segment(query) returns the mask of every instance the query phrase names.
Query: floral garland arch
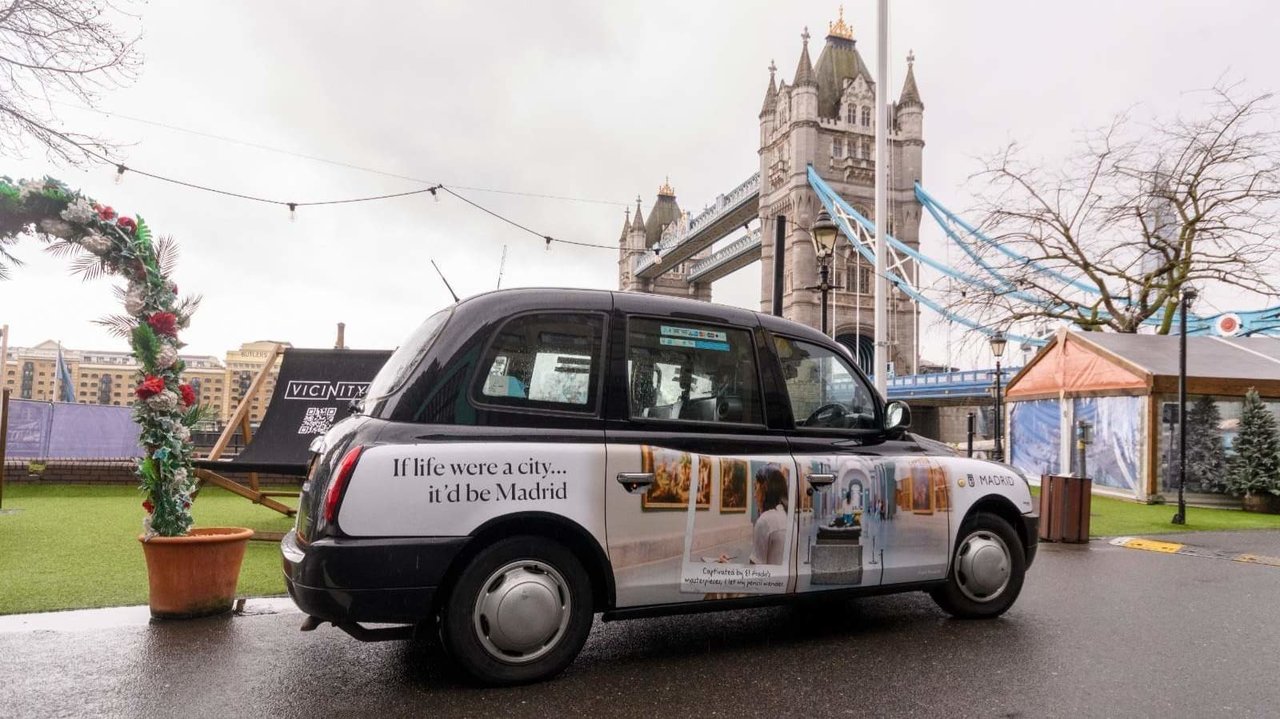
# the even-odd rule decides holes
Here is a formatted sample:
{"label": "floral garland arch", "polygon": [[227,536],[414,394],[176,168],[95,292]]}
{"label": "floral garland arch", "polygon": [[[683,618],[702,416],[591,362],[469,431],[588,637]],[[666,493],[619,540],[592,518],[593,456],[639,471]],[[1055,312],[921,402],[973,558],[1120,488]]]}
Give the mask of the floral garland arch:
{"label": "floral garland arch", "polygon": [[145,536],[182,536],[190,530],[192,522],[190,507],[196,484],[192,466],[191,428],[207,415],[207,409],[197,404],[194,389],[180,379],[185,366],[178,353],[184,345],[178,338],[198,304],[198,298],[179,299],[176,284],[170,279],[176,247],[166,240],[154,241],[145,221],[124,216],[51,178],[16,182],[0,176],[0,278],[5,277],[5,264],[20,264],[5,248],[23,235],[34,234],[47,242],[49,251],[79,255],[74,267],[89,278],[102,273],[122,276],[128,283],[122,297],[126,314],[99,320],[120,334],[128,336],[133,354],[140,367],[132,410],[146,454],[137,463],[137,473],[145,496]]}

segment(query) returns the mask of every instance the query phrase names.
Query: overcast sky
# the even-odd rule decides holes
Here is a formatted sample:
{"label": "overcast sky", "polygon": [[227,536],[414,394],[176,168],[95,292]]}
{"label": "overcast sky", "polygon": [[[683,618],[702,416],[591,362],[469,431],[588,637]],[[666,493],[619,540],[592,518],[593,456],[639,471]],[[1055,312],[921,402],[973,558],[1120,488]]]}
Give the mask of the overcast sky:
{"label": "overcast sky", "polygon": [[[693,212],[758,169],[758,118],[771,58],[790,82],[806,24],[814,37],[814,60],[837,2],[386,2],[157,0],[140,8],[145,62],[139,81],[104,98],[102,110],[432,182],[593,200],[571,201],[472,191],[471,198],[543,233],[579,241],[615,243],[625,208],[641,193],[646,213],[667,174],[683,208]],[[133,175],[116,187],[111,167],[75,169],[52,165],[34,147],[27,158],[4,158],[0,173],[18,177],[51,174],[177,238],[184,249],[176,278],[183,291],[203,294],[204,304],[183,337],[192,353],[220,355],[244,341],[279,338],[304,347],[332,347],[337,322],[346,321],[349,346],[392,348],[426,315],[451,301],[428,261],[434,258],[463,297],[495,287],[503,245],[509,248],[502,286],[616,287],[616,252],[544,243],[450,198],[419,197],[302,210],[291,224],[287,210],[185,189]],[[925,110],[924,185],[953,210],[969,206],[976,158],[1015,138],[1051,159],[1082,129],[1098,125],[1119,111],[1160,112],[1176,106],[1186,91],[1208,87],[1226,72],[1259,91],[1280,88],[1274,36],[1278,11],[1272,2],[959,2],[892,0],[890,24],[891,86],[896,99],[911,49]],[[164,175],[249,194],[301,202],[400,192],[423,186],[409,181],[59,106],[69,128],[99,132],[121,143],[126,164]],[[108,280],[85,284],[68,276],[66,261],[45,256],[34,241],[16,248],[27,264],[0,286],[0,321],[9,323],[16,346],[54,339],[76,348],[126,348],[89,320],[117,311]],[[713,286],[717,302],[759,307],[759,263]],[[848,2],[844,11],[865,60],[874,66],[874,1]],[[960,334],[937,322],[923,344],[928,359],[967,365],[987,357],[948,351]],[[943,254],[941,232],[924,221],[924,250]]]}

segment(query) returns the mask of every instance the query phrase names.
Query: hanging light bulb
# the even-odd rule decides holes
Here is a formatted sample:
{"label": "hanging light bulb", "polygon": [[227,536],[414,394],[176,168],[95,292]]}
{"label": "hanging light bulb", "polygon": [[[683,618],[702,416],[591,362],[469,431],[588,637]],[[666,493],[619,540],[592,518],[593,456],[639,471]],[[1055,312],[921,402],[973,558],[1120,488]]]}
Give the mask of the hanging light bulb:
{"label": "hanging light bulb", "polygon": [[296,222],[296,211],[297,203],[290,202],[286,204],[289,208],[289,218],[291,222]]}
{"label": "hanging light bulb", "polygon": [[544,249],[549,252],[551,248],[552,238],[549,236],[544,236],[545,242]]}
{"label": "hanging light bulb", "polygon": [[429,188],[429,191],[432,196],[434,201],[438,203],[440,200],[437,190],[440,189],[440,185],[435,187]]}
{"label": "hanging light bulb", "polygon": [[664,262],[657,247],[653,248],[654,258],[654,265],[660,265]]}
{"label": "hanging light bulb", "polygon": [[127,169],[123,164],[116,164],[116,174],[114,180],[114,184],[118,185],[122,184],[123,176]]}

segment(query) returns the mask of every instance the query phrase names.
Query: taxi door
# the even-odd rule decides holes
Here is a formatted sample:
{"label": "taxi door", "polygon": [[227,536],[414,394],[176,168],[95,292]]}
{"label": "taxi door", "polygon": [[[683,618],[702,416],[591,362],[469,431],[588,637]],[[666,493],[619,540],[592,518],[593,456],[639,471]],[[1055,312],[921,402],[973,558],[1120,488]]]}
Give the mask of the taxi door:
{"label": "taxi door", "polygon": [[618,608],[784,593],[792,590],[795,535],[796,470],[784,432],[766,428],[756,346],[761,336],[753,313],[709,306],[708,314],[662,313],[661,300],[618,295],[611,340],[612,376],[607,412],[605,504],[608,551],[615,575]]}
{"label": "taxi door", "polygon": [[816,343],[777,334],[772,336],[795,423],[788,435],[799,472],[801,500],[797,521],[797,592],[920,582],[943,579],[947,571],[950,524],[949,488],[941,464],[909,438],[885,441],[883,431],[883,407],[869,383],[844,356]]}

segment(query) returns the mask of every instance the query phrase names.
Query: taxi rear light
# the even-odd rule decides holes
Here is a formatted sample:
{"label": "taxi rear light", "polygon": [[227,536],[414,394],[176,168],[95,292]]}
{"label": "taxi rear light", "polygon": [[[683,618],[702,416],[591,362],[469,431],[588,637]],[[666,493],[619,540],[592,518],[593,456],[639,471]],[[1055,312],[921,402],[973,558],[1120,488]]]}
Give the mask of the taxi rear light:
{"label": "taxi rear light", "polygon": [[354,446],[342,458],[337,472],[327,489],[324,505],[324,518],[327,524],[335,522],[339,506],[347,485],[363,450],[364,446]]}

